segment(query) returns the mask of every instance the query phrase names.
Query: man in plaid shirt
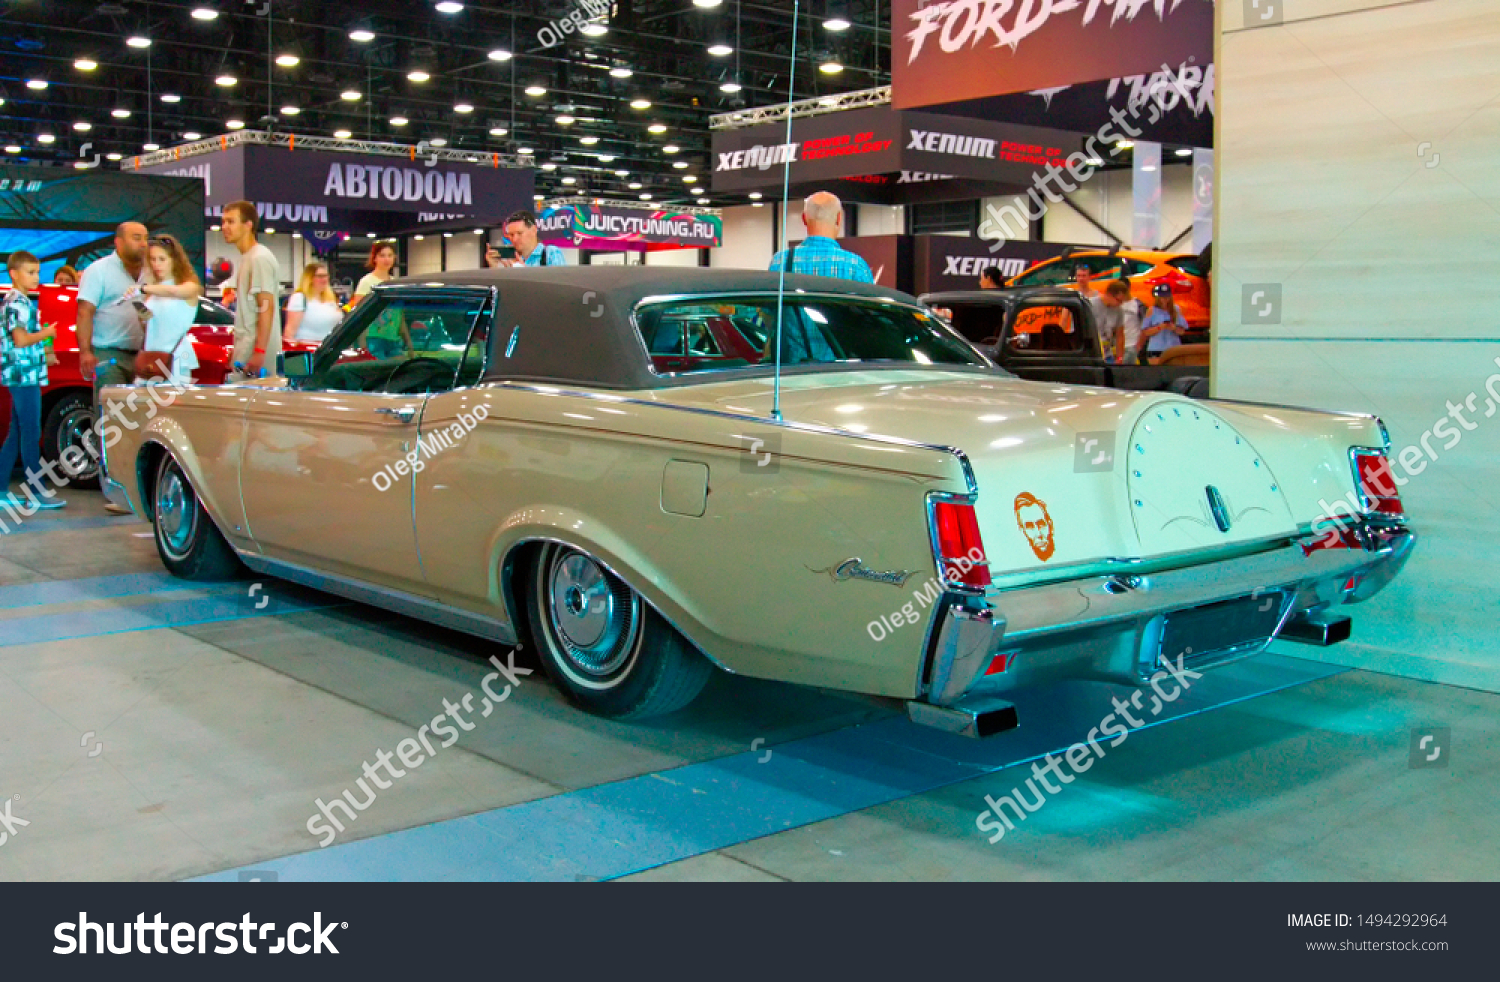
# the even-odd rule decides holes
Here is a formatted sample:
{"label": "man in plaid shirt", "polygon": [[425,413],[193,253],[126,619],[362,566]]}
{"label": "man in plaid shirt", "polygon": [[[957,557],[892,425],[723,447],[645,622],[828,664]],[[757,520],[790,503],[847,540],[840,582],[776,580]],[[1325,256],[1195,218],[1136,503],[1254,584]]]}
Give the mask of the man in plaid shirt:
{"label": "man in plaid shirt", "polygon": [[[8,389],[11,399],[10,428],[0,452],[0,474],[5,490],[0,497],[0,505],[9,505],[11,509],[33,507],[24,514],[31,514],[35,507],[51,509],[64,507],[66,503],[56,498],[56,492],[41,485],[40,438],[41,389],[48,383],[46,341],[55,337],[55,326],[40,327],[37,301],[29,295],[38,289],[40,266],[36,256],[19,250],[8,257],[7,266],[12,288],[0,303],[0,380]],[[28,506],[8,490],[18,453],[26,467],[26,483],[31,501]]]}
{"label": "man in plaid shirt", "polygon": [[873,284],[874,278],[867,262],[861,257],[840,247],[836,242],[842,232],[843,208],[839,198],[829,192],[817,192],[805,199],[802,218],[808,233],[806,240],[776,254],[769,267],[771,271],[780,271],[785,266],[788,254],[792,256],[790,265],[785,270],[790,273],[831,277]]}

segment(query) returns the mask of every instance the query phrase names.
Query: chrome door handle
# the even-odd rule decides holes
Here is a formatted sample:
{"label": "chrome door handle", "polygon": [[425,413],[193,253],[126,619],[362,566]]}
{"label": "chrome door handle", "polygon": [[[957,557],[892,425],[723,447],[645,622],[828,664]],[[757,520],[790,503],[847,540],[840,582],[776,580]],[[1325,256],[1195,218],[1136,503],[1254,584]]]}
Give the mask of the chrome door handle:
{"label": "chrome door handle", "polygon": [[378,414],[391,416],[398,419],[403,423],[410,423],[415,416],[417,412],[416,408],[407,406],[398,408],[384,407],[374,410]]}

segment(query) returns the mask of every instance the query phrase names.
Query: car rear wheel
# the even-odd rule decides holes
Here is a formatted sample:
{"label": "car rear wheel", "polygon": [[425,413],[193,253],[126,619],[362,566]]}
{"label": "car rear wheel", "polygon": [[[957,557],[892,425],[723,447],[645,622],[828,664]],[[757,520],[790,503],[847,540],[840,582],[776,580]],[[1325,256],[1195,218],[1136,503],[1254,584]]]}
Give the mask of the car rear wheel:
{"label": "car rear wheel", "polygon": [[593,557],[568,546],[550,544],[540,551],[527,595],[532,638],[550,678],[576,702],[597,715],[618,719],[642,718],[670,713],[691,703],[706,683],[714,667],[634,591]]}
{"label": "car rear wheel", "polygon": [[[70,392],[58,400],[48,413],[43,428],[43,457],[57,463],[57,473],[64,477],[68,486],[80,488],[94,487],[98,485],[100,474],[98,439],[95,430],[95,412],[91,392]],[[65,452],[68,447],[76,447],[82,456],[75,452]]]}
{"label": "car rear wheel", "polygon": [[182,468],[172,456],[165,456],[159,465],[153,493],[151,510],[155,541],[163,563],[174,576],[193,581],[221,581],[235,579],[243,570],[243,565],[207,513]]}

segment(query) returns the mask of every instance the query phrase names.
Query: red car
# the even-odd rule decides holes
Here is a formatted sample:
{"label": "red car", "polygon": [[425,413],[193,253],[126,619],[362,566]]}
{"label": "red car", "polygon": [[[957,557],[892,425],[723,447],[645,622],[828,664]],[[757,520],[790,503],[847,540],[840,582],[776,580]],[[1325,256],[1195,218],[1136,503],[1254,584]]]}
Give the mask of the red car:
{"label": "red car", "polygon": [[[49,384],[42,391],[42,458],[59,462],[58,468],[73,486],[93,486],[98,481],[97,457],[90,451],[82,468],[67,468],[61,451],[70,444],[87,451],[93,438],[94,417],[92,384],[79,373],[76,328],[77,288],[43,285],[39,292],[40,322],[58,326],[54,349],[60,364],[48,368]],[[195,384],[222,385],[231,370],[234,313],[212,301],[200,300],[196,322],[191,332],[199,367],[193,374]],[[10,419],[10,395],[0,389],[0,436],[9,431]],[[286,350],[312,350],[317,346],[303,341],[286,343]]]}

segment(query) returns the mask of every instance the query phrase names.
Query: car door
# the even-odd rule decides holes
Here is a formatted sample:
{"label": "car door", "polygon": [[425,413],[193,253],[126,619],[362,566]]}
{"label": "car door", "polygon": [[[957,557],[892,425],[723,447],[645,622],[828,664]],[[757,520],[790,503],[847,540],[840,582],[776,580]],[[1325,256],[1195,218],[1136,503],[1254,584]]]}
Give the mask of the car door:
{"label": "car door", "polygon": [[1098,351],[1091,320],[1079,298],[1052,296],[1019,299],[1009,314],[997,354],[1003,367],[1024,379],[1072,384],[1106,385],[1106,372]]}
{"label": "car door", "polygon": [[[490,302],[489,289],[386,288],[362,305],[314,354],[311,372],[293,385],[259,391],[247,416],[240,482],[249,531],[265,555],[407,592],[421,593],[423,582],[413,522],[413,475],[426,467],[417,434],[429,393],[449,386],[465,350],[463,342]],[[365,334],[378,323],[399,326],[403,349],[378,360],[370,353]]]}

